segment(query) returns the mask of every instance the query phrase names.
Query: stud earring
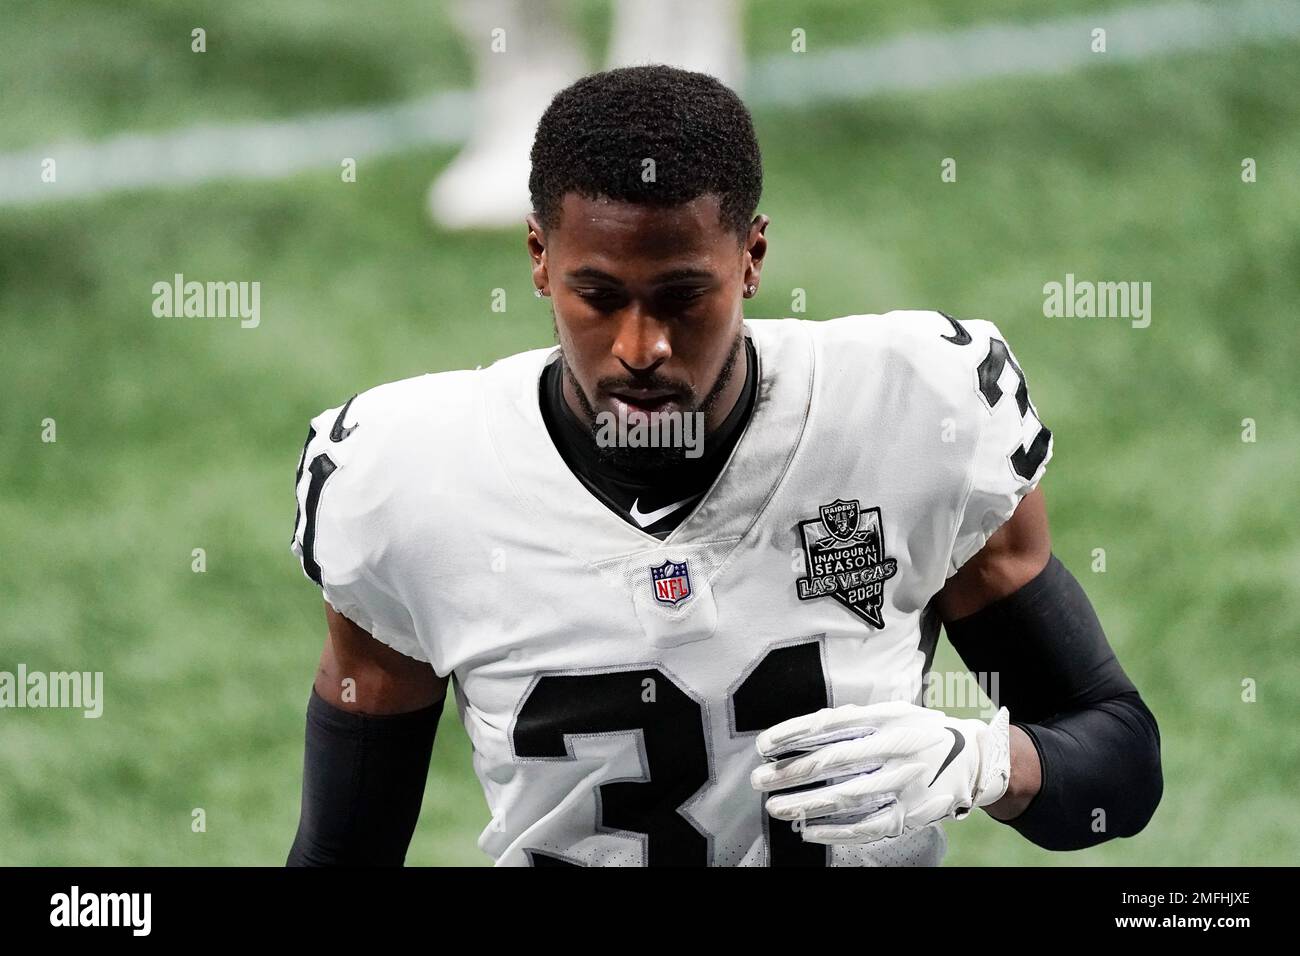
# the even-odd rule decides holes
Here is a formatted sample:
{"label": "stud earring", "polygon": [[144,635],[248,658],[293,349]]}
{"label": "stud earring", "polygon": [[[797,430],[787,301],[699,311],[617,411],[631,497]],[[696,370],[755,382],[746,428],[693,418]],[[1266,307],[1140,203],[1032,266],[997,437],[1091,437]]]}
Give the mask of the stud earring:
{"label": "stud earring", "polygon": [[539,298],[543,298],[543,291],[539,288],[535,288],[534,293],[535,297]]}
{"label": "stud earring", "polygon": [[752,284],[747,284],[744,290],[746,297],[751,297],[756,294],[757,289],[756,285]]}

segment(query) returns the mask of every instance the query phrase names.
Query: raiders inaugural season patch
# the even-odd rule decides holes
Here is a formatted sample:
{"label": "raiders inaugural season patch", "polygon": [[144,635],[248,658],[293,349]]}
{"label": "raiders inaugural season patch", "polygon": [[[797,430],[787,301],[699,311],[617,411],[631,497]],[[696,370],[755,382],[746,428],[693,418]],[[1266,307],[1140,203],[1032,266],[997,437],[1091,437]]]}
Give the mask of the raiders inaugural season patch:
{"label": "raiders inaugural season patch", "polygon": [[861,509],[859,501],[839,500],[820,506],[818,518],[799,522],[798,528],[805,554],[807,576],[796,580],[797,595],[802,600],[831,596],[873,627],[883,630],[884,622],[882,612],[884,582],[897,573],[897,561],[884,555],[883,530],[880,507]]}

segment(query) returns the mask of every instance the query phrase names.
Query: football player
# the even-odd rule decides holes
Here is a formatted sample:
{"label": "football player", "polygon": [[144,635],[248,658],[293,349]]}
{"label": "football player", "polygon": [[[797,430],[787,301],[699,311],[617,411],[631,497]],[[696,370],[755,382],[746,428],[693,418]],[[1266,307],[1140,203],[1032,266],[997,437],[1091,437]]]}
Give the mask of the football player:
{"label": "football player", "polygon": [[[401,864],[418,816],[436,727],[450,681],[491,816],[478,844],[500,865],[937,865],[947,845],[941,823],[981,808],[1043,848],[1073,849],[1141,831],[1162,795],[1157,723],[1113,655],[1084,591],[1052,552],[1040,482],[1053,448],[1007,340],[993,324],[918,310],[813,321],[745,319],[768,248],[768,216],[756,215],[763,172],[750,114],[732,91],[706,75],[651,65],[585,77],[557,95],[536,128],[526,241],[537,294],[550,298],[559,346],[510,356],[485,369],[435,373],[370,389],[314,419],[298,468],[294,551],[325,599],[329,631],[308,708],[302,814],[290,864]],[[941,624],[971,671],[997,674],[993,720],[959,719],[920,704]],[[702,422],[703,444],[637,442],[609,422],[644,426],[688,417]]]}

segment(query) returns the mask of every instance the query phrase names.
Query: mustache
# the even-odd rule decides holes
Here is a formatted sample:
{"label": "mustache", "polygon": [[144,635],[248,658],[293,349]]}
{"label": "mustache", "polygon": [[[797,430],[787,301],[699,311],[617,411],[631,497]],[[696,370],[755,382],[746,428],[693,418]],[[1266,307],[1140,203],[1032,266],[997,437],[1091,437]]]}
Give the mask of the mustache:
{"label": "mustache", "polygon": [[656,375],[639,378],[603,378],[597,381],[596,386],[597,391],[607,394],[625,390],[643,390],[670,391],[688,399],[693,397],[694,389],[689,385]]}

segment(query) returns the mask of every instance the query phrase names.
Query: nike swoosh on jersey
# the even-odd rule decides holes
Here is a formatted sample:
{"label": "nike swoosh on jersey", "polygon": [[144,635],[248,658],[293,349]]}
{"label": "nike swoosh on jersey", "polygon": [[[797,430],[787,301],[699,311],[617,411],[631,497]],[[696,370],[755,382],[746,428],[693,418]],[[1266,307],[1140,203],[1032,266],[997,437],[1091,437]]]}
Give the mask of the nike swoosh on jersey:
{"label": "nike swoosh on jersey", "polygon": [[943,339],[957,345],[962,346],[969,344],[972,340],[971,336],[965,328],[955,319],[940,310],[939,314],[949,321],[954,329],[954,336],[940,335]]}
{"label": "nike swoosh on jersey", "polygon": [[629,514],[632,519],[639,527],[644,528],[649,526],[697,499],[698,494],[647,513],[640,512],[638,508],[639,498],[635,500],[629,510]]}
{"label": "nike swoosh on jersey", "polygon": [[964,748],[965,744],[964,737],[954,728],[948,727],[947,729],[952,733],[955,739],[953,746],[936,773],[934,777],[926,787],[932,786],[937,778]]}
{"label": "nike swoosh on jersey", "polygon": [[342,408],[339,413],[336,419],[329,435],[330,441],[336,443],[340,442],[347,438],[356,428],[357,424],[344,428],[344,419],[352,403],[358,395],[354,394]]}

